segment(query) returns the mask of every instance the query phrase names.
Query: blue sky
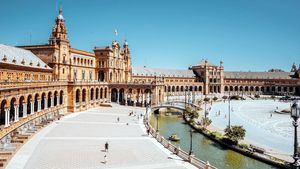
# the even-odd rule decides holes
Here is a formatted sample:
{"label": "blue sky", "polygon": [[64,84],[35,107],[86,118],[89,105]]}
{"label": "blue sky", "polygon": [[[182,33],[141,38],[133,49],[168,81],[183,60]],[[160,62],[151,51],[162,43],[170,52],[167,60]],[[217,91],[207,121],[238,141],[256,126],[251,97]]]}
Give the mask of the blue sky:
{"label": "blue sky", "polygon": [[[145,66],[156,68],[174,68],[185,69],[190,65],[195,64],[205,58],[218,65],[220,59],[224,61],[225,70],[265,71],[271,68],[280,68],[289,71],[293,61],[300,65],[300,0],[183,0],[179,1],[173,0],[93,0],[86,1],[80,0],[62,0],[62,4],[70,41],[72,47],[90,51],[96,46],[105,46],[115,39],[113,30],[118,29],[117,40],[122,41],[126,38],[131,48],[133,64],[135,66]],[[0,43],[16,45],[37,44],[47,43],[55,18],[58,13],[59,1],[49,0],[0,0]]]}

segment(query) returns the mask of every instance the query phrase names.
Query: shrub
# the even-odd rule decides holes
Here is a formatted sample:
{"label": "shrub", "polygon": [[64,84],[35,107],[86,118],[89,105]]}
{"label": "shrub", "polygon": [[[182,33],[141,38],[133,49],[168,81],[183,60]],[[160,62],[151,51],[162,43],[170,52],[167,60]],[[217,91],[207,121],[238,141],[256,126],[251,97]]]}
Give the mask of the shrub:
{"label": "shrub", "polygon": [[229,97],[224,95],[224,96],[221,98],[225,100]]}
{"label": "shrub", "polygon": [[239,100],[240,98],[240,96],[234,95],[232,96],[230,96],[230,100]]}
{"label": "shrub", "polygon": [[229,138],[235,142],[238,142],[239,140],[243,140],[245,136],[246,130],[241,126],[230,126],[232,127],[227,126],[224,131],[225,132],[225,136]]}
{"label": "shrub", "polygon": [[255,96],[254,97],[258,99],[259,97],[260,99],[260,95],[259,94],[255,94]]}
{"label": "shrub", "polygon": [[210,119],[207,117],[203,117],[202,120],[202,125],[205,127],[209,126],[211,123],[212,122],[211,119]]}
{"label": "shrub", "polygon": [[249,145],[244,143],[240,143],[242,144],[239,144],[239,147],[243,149],[249,149]]}
{"label": "shrub", "polygon": [[220,133],[216,131],[214,131],[210,133],[210,135],[218,140],[221,140],[223,137],[224,136]]}
{"label": "shrub", "polygon": [[210,100],[210,98],[206,98],[208,97],[204,98],[205,103],[206,102],[209,102]]}

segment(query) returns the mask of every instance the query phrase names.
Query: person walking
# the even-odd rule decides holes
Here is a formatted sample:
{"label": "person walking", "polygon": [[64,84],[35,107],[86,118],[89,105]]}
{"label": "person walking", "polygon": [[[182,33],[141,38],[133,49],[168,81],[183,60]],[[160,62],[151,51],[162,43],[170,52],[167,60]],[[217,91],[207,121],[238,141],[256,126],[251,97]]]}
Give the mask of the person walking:
{"label": "person walking", "polygon": [[118,118],[117,116],[117,122],[121,121],[120,120],[119,116]]}
{"label": "person walking", "polygon": [[104,162],[102,163],[106,164],[108,162],[108,158],[106,154],[104,156]]}
{"label": "person walking", "polygon": [[105,152],[108,152],[108,149],[109,145],[107,141],[105,144]]}

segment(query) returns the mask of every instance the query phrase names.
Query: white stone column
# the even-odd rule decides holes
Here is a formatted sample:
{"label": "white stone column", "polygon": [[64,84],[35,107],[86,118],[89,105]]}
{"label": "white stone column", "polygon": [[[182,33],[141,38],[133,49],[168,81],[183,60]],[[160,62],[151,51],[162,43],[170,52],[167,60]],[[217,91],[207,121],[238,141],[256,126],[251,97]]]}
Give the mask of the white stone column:
{"label": "white stone column", "polygon": [[5,111],[5,127],[8,127],[10,125],[9,122],[9,113],[10,109],[8,108],[6,108]]}
{"label": "white stone column", "polygon": [[14,116],[15,117],[14,120],[15,122],[19,121],[19,105],[15,105],[14,108],[15,109]]}
{"label": "white stone column", "polygon": [[22,104],[23,108],[23,116],[24,118],[27,117],[27,104],[25,102]]}
{"label": "white stone column", "polygon": [[30,114],[33,114],[34,112],[34,102],[33,101],[29,104],[31,104],[30,107],[31,105],[31,110]]}
{"label": "white stone column", "polygon": [[49,103],[51,103],[50,107],[53,107],[54,105],[54,96],[51,96],[51,102]]}
{"label": "white stone column", "polygon": [[144,106],[145,100],[145,94],[143,92],[142,97],[142,108]]}
{"label": "white stone column", "polygon": [[41,100],[39,100],[37,101],[38,105],[37,112],[41,111]]}

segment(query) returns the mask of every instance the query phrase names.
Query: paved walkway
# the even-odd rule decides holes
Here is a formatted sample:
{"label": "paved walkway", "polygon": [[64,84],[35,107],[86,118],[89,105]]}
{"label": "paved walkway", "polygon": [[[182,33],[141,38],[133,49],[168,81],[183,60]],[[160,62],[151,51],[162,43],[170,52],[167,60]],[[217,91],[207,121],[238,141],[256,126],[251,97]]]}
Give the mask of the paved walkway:
{"label": "paved walkway", "polygon": [[[82,168],[86,169],[107,168],[139,169],[143,168],[156,169],[182,169],[186,168],[191,169],[195,167],[175,156],[165,149],[153,138],[146,135],[145,129],[142,123],[142,119],[138,119],[137,116],[129,116],[129,112],[133,111],[137,114],[144,113],[146,109],[120,106],[117,105],[111,108],[105,107],[92,109],[83,112],[71,114],[48,126],[38,133],[21,148],[11,160],[8,165],[7,169],[60,169],[73,169]],[[109,142],[109,153],[104,152],[104,146],[105,142]],[[108,162],[105,164],[103,163],[105,153],[108,157]],[[117,123],[117,117],[121,120]]]}

